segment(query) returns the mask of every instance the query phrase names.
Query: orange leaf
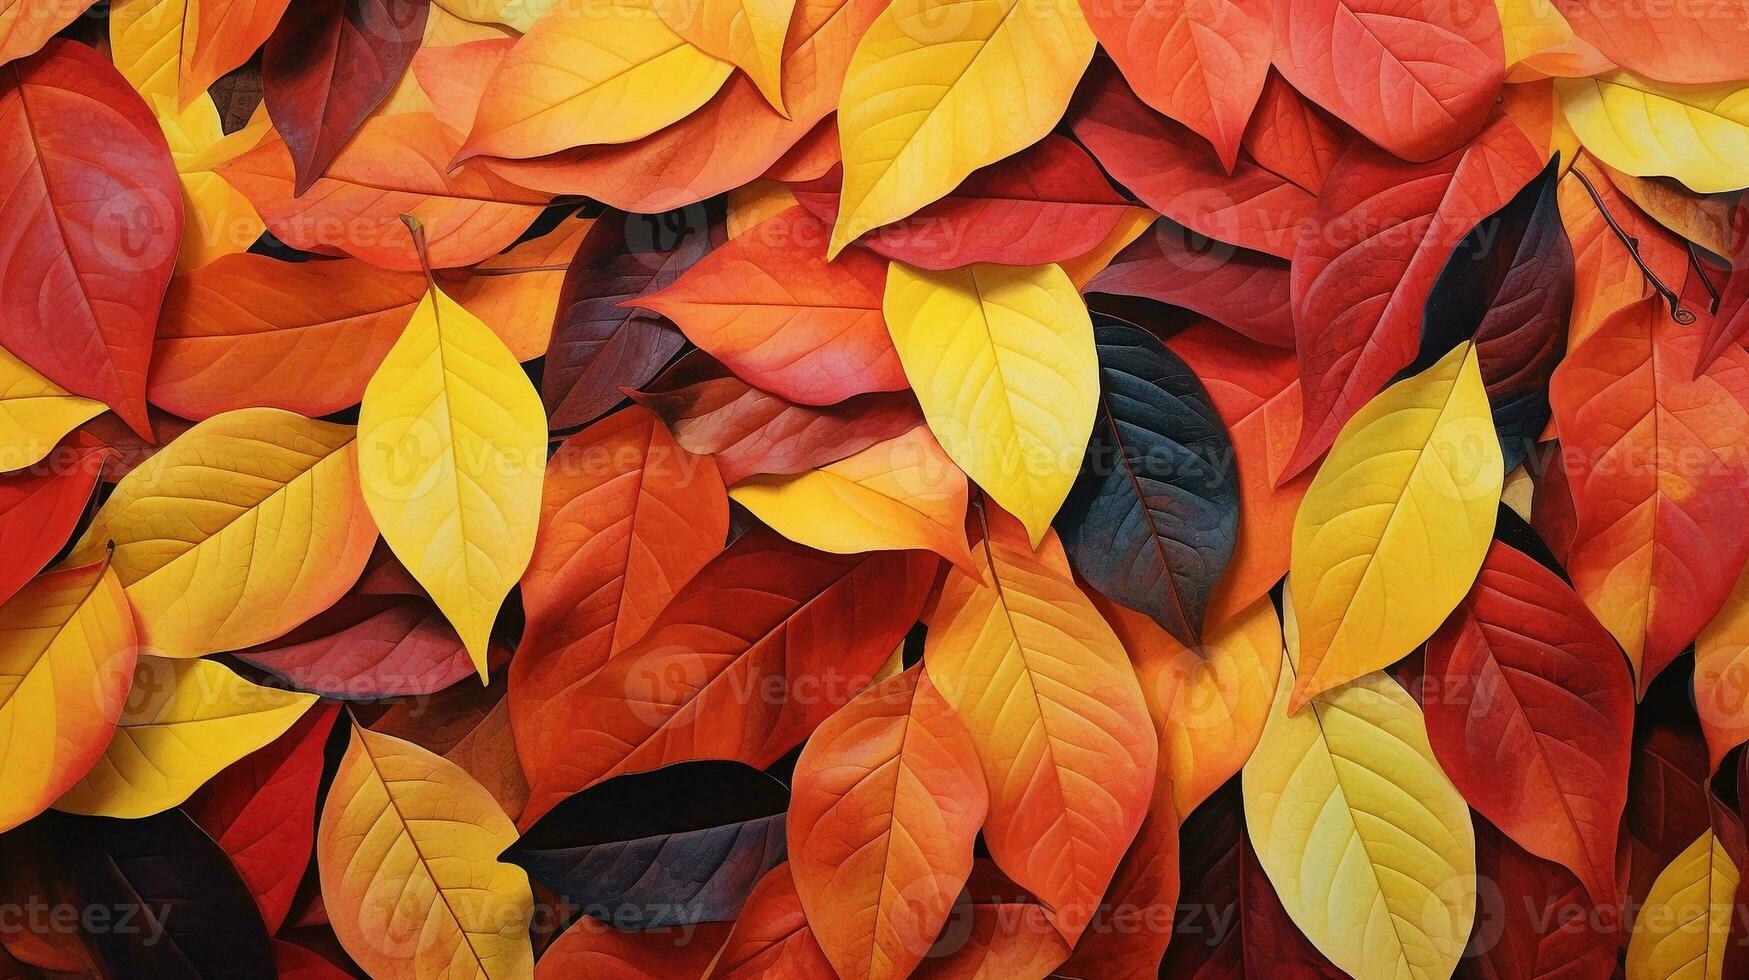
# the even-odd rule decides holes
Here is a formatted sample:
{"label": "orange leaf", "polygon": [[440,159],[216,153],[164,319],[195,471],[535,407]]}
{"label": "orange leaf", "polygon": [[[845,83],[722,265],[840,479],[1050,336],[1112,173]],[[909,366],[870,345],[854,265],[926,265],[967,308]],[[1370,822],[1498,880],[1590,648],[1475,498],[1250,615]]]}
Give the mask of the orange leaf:
{"label": "orange leaf", "polygon": [[787,862],[774,868],[753,888],[709,975],[712,980],[836,980],[837,976],[810,928]]}
{"label": "orange leaf", "polygon": [[987,531],[981,550],[974,550],[985,576],[982,583],[958,569],[950,571],[932,619],[924,657],[931,680],[965,721],[975,743],[993,799],[984,832],[992,856],[1017,883],[1040,898],[1053,925],[1071,945],[1080,936],[1148,808],[1157,760],[1157,740],[1136,676],[1115,635],[1073,580],[1059,539],[1048,530],[1036,554],[1018,520],[986,503]]}
{"label": "orange leaf", "polygon": [[823,248],[831,229],[802,207],[792,207],[710,252],[667,288],[631,302],[673,319],[689,339],[752,384],[798,403],[827,405],[864,392],[902,390],[909,386],[881,314],[887,263],[867,252],[851,248],[829,263]]}
{"label": "orange leaf", "polygon": [[902,979],[921,961],[949,916],[956,896],[972,869],[974,842],[989,802],[972,739],[918,666],[867,689],[822,724],[811,737],[796,766],[787,827],[791,873],[818,942],[842,976]]}
{"label": "orange leaf", "polygon": [[606,418],[564,441],[548,463],[539,533],[521,588],[527,620],[523,643],[511,665],[510,718],[532,794],[522,822],[528,825],[577,788],[570,747],[580,682],[639,638],[680,587],[722,549],[729,522],[725,491],[712,459],[688,454],[646,410],[633,407]]}
{"label": "orange leaf", "polygon": [[246,62],[266,41],[292,0],[186,0],[185,24],[179,68],[178,104],[185,107],[222,76]]}
{"label": "orange leaf", "polygon": [[545,197],[516,187],[473,164],[448,170],[460,140],[429,113],[370,118],[304,195],[295,197],[292,159],[279,135],[271,134],[252,150],[220,166],[219,173],[250,200],[275,236],[295,247],[327,254],[349,254],[386,269],[419,270],[420,262],[400,215],[412,215],[424,225],[432,267],[445,268],[475,264],[492,256],[516,240],[538,214]]}

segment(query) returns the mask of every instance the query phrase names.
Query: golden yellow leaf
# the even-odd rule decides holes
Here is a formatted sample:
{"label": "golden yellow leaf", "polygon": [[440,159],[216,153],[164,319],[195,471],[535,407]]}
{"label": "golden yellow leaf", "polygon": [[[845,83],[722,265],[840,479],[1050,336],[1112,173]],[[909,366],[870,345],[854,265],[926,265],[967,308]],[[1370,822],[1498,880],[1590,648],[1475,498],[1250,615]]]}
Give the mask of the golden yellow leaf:
{"label": "golden yellow leaf", "polygon": [[1657,876],[1635,921],[1626,956],[1626,976],[1632,980],[1722,980],[1724,954],[1728,943],[1740,871],[1716,833],[1710,827],[1685,849]]}
{"label": "golden yellow leaf", "polygon": [[0,608],[0,830],[9,830],[45,809],[89,771],[111,739],[133,676],[136,653],[133,621],[119,582],[105,562],[55,571],[36,577]]}
{"label": "golden yellow leaf", "polygon": [[874,445],[845,459],[800,474],[751,477],[732,486],[730,496],[784,537],[824,552],[851,554],[877,550],[932,550],[976,575],[966,539],[965,518],[968,492],[965,475],[948,459],[924,425],[903,435]]}
{"label": "golden yellow leaf", "polygon": [[1611,70],[1615,66],[1591,44],[1577,36],[1565,18],[1550,0],[1495,0],[1502,27],[1508,81],[1516,83],[1533,81],[1548,77],[1581,77]]}
{"label": "golden yellow leaf", "polygon": [[1503,460],[1473,345],[1465,343],[1419,374],[1393,384],[1367,404],[1342,429],[1296,513],[1289,578],[1299,590],[1303,652],[1289,710],[1296,710],[1313,696],[1397,661],[1431,636],[1472,586],[1492,537],[1504,477]]}
{"label": "golden yellow leaf", "polygon": [[147,816],[181,804],[197,789],[224,768],[278,738],[318,699],[315,695],[257,686],[215,661],[140,657],[131,686],[113,738],[91,770],[53,805],[57,810],[130,819]]}
{"label": "golden yellow leaf", "polygon": [[1290,715],[1288,703],[1296,644],[1291,597],[1286,605],[1287,657],[1263,736],[1243,770],[1242,782],[1247,830],[1259,861],[1294,923],[1334,965],[1359,978],[1448,978],[1463,952],[1474,918],[1475,844],[1468,806],[1434,758],[1420,706],[1388,675],[1377,671],[1312,699],[1306,708]]}
{"label": "golden yellow leaf", "polygon": [[456,17],[475,22],[501,24],[521,32],[527,32],[544,15],[555,6],[558,0],[433,0],[436,6]]}
{"label": "golden yellow leaf", "polygon": [[530,561],[539,517],[547,446],[546,416],[539,396],[504,342],[486,325],[432,284],[401,336],[365,387],[359,418],[359,461],[364,497],[389,546],[431,596],[460,635],[485,680],[488,634],[504,599]]}
{"label": "golden yellow leaf", "polygon": [[832,256],[867,230],[901,219],[948,193],[975,170],[1014,154],[1044,137],[1059,121],[1096,45],[1077,0],[897,0],[880,14],[859,41],[848,67],[838,113],[844,172],[841,203],[828,255]]}
{"label": "golden yellow leaf", "polygon": [[159,656],[192,657],[237,649],[274,639],[333,604],[358,577],[374,545],[376,529],[364,506],[357,471],[353,429],[276,409],[256,408],[222,413],[197,424],[122,479],[70,555],[71,564],[98,560],[110,541],[115,545],[113,568],[126,589],[148,651]]}
{"label": "golden yellow leaf", "polygon": [[680,120],[707,102],[725,83],[733,66],[698,49],[669,28],[647,0],[564,0],[531,28],[505,58],[485,90],[461,158],[482,155],[527,159],[582,145],[626,143]]}
{"label": "golden yellow leaf", "polygon": [[884,317],[907,378],[918,397],[930,428],[949,457],[1005,510],[1020,519],[1036,547],[1077,477],[1095,416],[1099,391],[1098,363],[1089,314],[1069,277],[1058,266],[1012,267],[982,264],[940,272],[924,271],[895,262],[890,265],[883,302]]}
{"label": "golden yellow leaf", "polygon": [[668,27],[703,52],[742,69],[772,106],[787,117],[783,103],[780,72],[784,46],[796,0],[652,0],[653,7]]}
{"label": "golden yellow leaf", "polygon": [[1740,82],[1706,85],[1676,85],[1639,78],[1623,70],[1591,78],[1557,79],[1554,84],[1564,115],[1586,150],[1608,166],[1635,176],[1670,176],[1702,194],[1749,188],[1749,85]]}
{"label": "golden yellow leaf", "polygon": [[180,57],[184,44],[184,28],[187,0],[116,0],[111,5],[108,23],[111,59],[119,71],[150,105],[154,99],[161,98],[174,102],[177,96]]}
{"label": "golden yellow leaf", "polygon": [[0,349],[0,471],[15,470],[30,466],[45,457],[69,431],[106,410],[106,406],[95,400],[72,395],[38,374],[22,361],[4,349]]}
{"label": "golden yellow leaf", "polygon": [[516,830],[491,794],[458,766],[416,745],[387,735],[356,728],[326,799],[318,828],[317,855],[324,906],[338,938],[355,960],[376,980],[423,980],[430,977],[525,980],[533,975],[533,956],[528,933],[533,897],[523,869],[496,861],[499,854],[517,840]]}
{"label": "golden yellow leaf", "polygon": [[788,185],[774,180],[757,179],[728,192],[727,232],[729,237],[733,238],[764,221],[797,206],[798,202]]}

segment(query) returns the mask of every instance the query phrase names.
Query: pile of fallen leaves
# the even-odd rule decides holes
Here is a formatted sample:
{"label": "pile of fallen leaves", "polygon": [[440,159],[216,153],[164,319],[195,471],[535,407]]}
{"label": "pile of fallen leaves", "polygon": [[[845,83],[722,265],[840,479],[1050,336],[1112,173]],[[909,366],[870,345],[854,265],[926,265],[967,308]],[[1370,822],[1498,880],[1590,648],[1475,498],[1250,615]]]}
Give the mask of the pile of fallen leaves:
{"label": "pile of fallen leaves", "polygon": [[1749,778],[1749,201],[1749,0],[1147,0],[9,0],[0,13],[0,977],[221,978],[1130,978],[1303,977],[1654,980],[1749,976],[1743,811]]}

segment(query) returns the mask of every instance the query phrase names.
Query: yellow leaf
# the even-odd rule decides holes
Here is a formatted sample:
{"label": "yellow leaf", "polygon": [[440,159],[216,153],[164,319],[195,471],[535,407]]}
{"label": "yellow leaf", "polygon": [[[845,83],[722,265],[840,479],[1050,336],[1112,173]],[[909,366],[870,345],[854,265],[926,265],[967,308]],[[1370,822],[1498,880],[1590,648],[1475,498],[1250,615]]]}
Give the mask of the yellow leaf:
{"label": "yellow leaf", "polygon": [[115,735],[91,771],[53,805],[57,810],[130,819],[147,816],[179,805],[219,771],[278,738],[317,700],[315,695],[257,686],[215,661],[140,658]]}
{"label": "yellow leaf", "polygon": [[434,0],[436,6],[459,18],[476,22],[501,24],[521,32],[527,32],[545,14],[555,6],[558,0]]}
{"label": "yellow leaf", "polygon": [[133,621],[119,582],[106,562],[39,575],[0,608],[0,831],[10,829],[41,812],[77,782],[101,756],[113,733],[132,679],[136,655]]}
{"label": "yellow leaf", "polygon": [[1508,81],[1516,83],[1533,81],[1552,76],[1581,77],[1612,70],[1615,66],[1591,44],[1577,36],[1567,21],[1550,0],[1495,0],[1502,27]]}
{"label": "yellow leaf", "polygon": [[72,395],[38,374],[20,359],[0,347],[0,472],[29,467],[44,458],[69,431],[106,410],[101,402]]}
{"label": "yellow leaf", "polygon": [[1675,85],[1642,79],[1622,70],[1593,78],[1557,79],[1554,84],[1564,115],[1587,150],[1608,166],[1635,176],[1670,176],[1700,193],[1724,192],[1749,186],[1749,87],[1739,82],[1708,85]]}
{"label": "yellow leaf", "polygon": [[496,858],[518,839],[516,830],[491,794],[458,766],[414,744],[356,727],[326,799],[318,828],[317,855],[323,901],[333,928],[348,953],[376,980],[422,980],[433,977],[515,980],[533,977],[533,956],[528,933],[533,899],[525,872]]}
{"label": "yellow leaf", "polygon": [[226,136],[211,96],[202,93],[181,110],[177,106],[179,57],[183,44],[186,0],[120,0],[112,5],[109,21],[111,56],[119,71],[139,91],[157,119],[169,145],[182,187],[187,220],[177,263],[179,273],[195,269],[222,256],[246,251],[266,228],[252,204],[214,171],[217,166],[253,148],[270,125],[262,111],[242,131]]}
{"label": "yellow leaf", "polygon": [[699,50],[666,26],[647,0],[564,0],[515,44],[493,76],[480,101],[473,129],[459,159],[480,155],[527,159],[582,145],[624,143],[646,136],[690,114],[710,99],[725,83],[733,66]]}
{"label": "yellow leaf", "polygon": [[181,52],[184,46],[184,28],[187,0],[117,0],[111,4],[109,19],[110,56],[119,71],[149,104],[160,98],[174,102],[177,96]]}
{"label": "yellow leaf", "polygon": [[965,536],[965,516],[968,493],[965,475],[947,458],[924,425],[905,434],[876,444],[847,458],[801,474],[751,477],[731,487],[730,496],[784,537],[818,550],[847,555],[877,550],[932,550],[976,575]]}
{"label": "yellow leaf", "polygon": [[1091,432],[1099,393],[1098,363],[1089,314],[1069,277],[1058,266],[1012,267],[982,264],[941,272],[920,270],[895,262],[890,265],[883,304],[884,316],[906,375],[920,402],[930,428],[949,457],[1005,510],[1021,519],[1036,547],[1074,483]]}
{"label": "yellow leaf", "polygon": [[788,185],[774,180],[757,179],[728,192],[727,236],[733,238],[764,221],[797,206],[798,202]]}
{"label": "yellow leaf", "polygon": [[1051,531],[1035,551],[1018,521],[998,509],[987,506],[986,534],[977,552],[982,578],[950,569],[926,639],[924,663],[930,681],[964,721],[974,741],[992,799],[984,833],[992,857],[1015,882],[1039,898],[1049,920],[1070,946],[1079,938],[1148,810],[1156,771],[1158,743],[1134,670],[1113,632],[1073,580],[1062,545]]}
{"label": "yellow leaf", "polygon": [[1259,861],[1294,923],[1332,963],[1354,977],[1443,980],[1451,975],[1465,947],[1474,917],[1475,847],[1468,806],[1434,759],[1420,706],[1384,672],[1372,673],[1312,699],[1306,709],[1289,715],[1288,700],[1296,648],[1292,601],[1287,599],[1287,660],[1263,734],[1242,775],[1246,827]]}
{"label": "yellow leaf", "polygon": [[1740,873],[1718,835],[1709,827],[1657,876],[1635,921],[1626,956],[1626,976],[1632,980],[1720,980],[1729,936]]}
{"label": "yellow leaf", "polygon": [[159,656],[190,657],[238,649],[277,638],[334,603],[358,577],[374,545],[376,530],[361,497],[352,427],[311,420],[279,409],[255,408],[223,413],[196,424],[121,480],[71,554],[70,563],[94,562],[114,542],[114,569],[126,589],[140,628],[140,640]]}
{"label": "yellow leaf", "polygon": [[841,201],[829,257],[868,230],[901,219],[950,192],[973,171],[1014,154],[1044,137],[1059,121],[1093,53],[1095,40],[1075,0],[896,0],[878,16],[860,40],[848,66],[838,114],[844,172]]}
{"label": "yellow leaf", "polygon": [[548,437],[542,400],[501,338],[433,284],[364,390],[359,419],[359,463],[365,499],[389,546],[435,601],[466,644],[481,677],[485,680],[488,635],[502,603],[531,558],[540,509]]}
{"label": "yellow leaf", "polygon": [[1304,648],[1289,710],[1296,710],[1313,696],[1397,661],[1431,636],[1472,586],[1491,540],[1504,478],[1502,457],[1473,345],[1464,343],[1420,374],[1395,383],[1368,403],[1342,429],[1296,514],[1289,579],[1298,586]]}
{"label": "yellow leaf", "polygon": [[705,53],[742,69],[776,110],[787,117],[782,98],[780,70],[784,46],[796,0],[653,0],[653,8],[672,30]]}

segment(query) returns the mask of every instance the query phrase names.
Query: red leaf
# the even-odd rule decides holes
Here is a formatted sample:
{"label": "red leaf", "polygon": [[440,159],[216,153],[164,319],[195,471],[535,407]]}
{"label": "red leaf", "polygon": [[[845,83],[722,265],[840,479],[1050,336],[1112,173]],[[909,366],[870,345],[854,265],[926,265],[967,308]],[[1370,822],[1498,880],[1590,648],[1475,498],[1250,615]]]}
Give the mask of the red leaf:
{"label": "red leaf", "polygon": [[428,599],[351,596],[278,640],[236,653],[237,658],[280,676],[295,688],[334,698],[364,700],[431,694],[477,673],[466,648],[446,619]]}
{"label": "red leaf", "polygon": [[1229,176],[1201,139],[1182,126],[1154,112],[1136,97],[1116,69],[1096,60],[1083,81],[1068,119],[1076,138],[1086,146],[1111,175],[1153,209],[1187,227],[1217,240],[1287,258],[1292,256],[1300,223],[1313,213],[1315,195],[1247,159],[1240,159]]}
{"label": "red leaf", "polygon": [[882,315],[882,294],[886,283],[887,263],[862,249],[848,249],[829,263],[824,253],[831,229],[801,207],[793,207],[758,224],[704,256],[666,289],[636,298],[635,304],[674,319],[688,338],[751,383],[795,402],[830,405],[864,392],[900,390],[909,387]]}
{"label": "red leaf", "polygon": [[1347,127],[1335,121],[1293,89],[1278,73],[1272,71],[1267,78],[1262,93],[1243,138],[1244,149],[1261,165],[1315,195],[1319,193],[1337,157],[1353,141],[1354,135]]}
{"label": "red leaf", "polygon": [[732,484],[752,475],[800,473],[852,455],[875,444],[908,432],[922,422],[920,410],[910,392],[880,392],[856,396],[836,405],[818,407],[798,405],[747,384],[700,351],[683,357],[647,390],[628,394],[665,423],[681,446],[693,453],[714,455],[724,483]]}
{"label": "red leaf", "polygon": [[313,851],[317,793],[323,769],[325,741],[339,713],[335,705],[316,705],[275,741],[229,766],[201,788],[185,807],[190,817],[228,853],[256,900],[270,934],[283,923]]}
{"label": "red leaf", "polygon": [[273,939],[275,965],[279,980],[348,980],[352,975],[319,954],[302,946],[280,939]]}
{"label": "red leaf", "polygon": [[1148,105],[1195,131],[1213,145],[1225,170],[1233,171],[1242,136],[1264,84],[1271,56],[1271,0],[1143,0],[1132,5],[1083,0],[1082,9],[1094,34],[1139,95]]}
{"label": "red leaf", "polygon": [[1173,785],[1163,771],[1157,780],[1149,813],[1116,871],[1096,915],[1061,971],[1068,976],[1095,976],[1103,978],[1154,978],[1171,938],[1170,917],[1179,897],[1180,849],[1179,816],[1173,804]]}
{"label": "red leaf", "polygon": [[712,460],[684,452],[650,413],[634,406],[597,423],[565,441],[549,461],[535,550],[521,583],[527,619],[523,643],[511,665],[510,719],[532,792],[523,823],[530,823],[584,784],[577,783],[572,722],[585,707],[583,681],[640,638],[679,588],[723,548],[729,525],[726,492]]}
{"label": "red leaf", "polygon": [[0,252],[8,256],[0,280],[0,343],[64,389],[105,402],[144,437],[152,436],[145,405],[146,378],[156,318],[176,257],[184,220],[180,184],[165,140],[152,113],[108,60],[86,46],[55,40],[35,56],[0,67]]}
{"label": "red leaf", "polygon": [[1585,885],[1596,905],[1607,906],[1616,900],[1615,859],[1619,816],[1626,802],[1634,704],[1633,680],[1615,643],[1566,583],[1534,560],[1504,544],[1493,543],[1470,595],[1427,644],[1425,705],[1429,738],[1441,765],[1468,802],[1526,850],[1569,868]]}
{"label": "red leaf", "polygon": [[1478,926],[1456,976],[1478,980],[1607,980],[1614,975],[1618,942],[1619,912],[1589,897],[1581,884],[1564,867],[1532,856],[1486,821],[1476,821],[1475,836],[1478,882],[1490,882],[1494,887],[1479,890]]}
{"label": "red leaf", "polygon": [[[1733,212],[1731,239],[1733,244],[1732,269],[1721,296],[1717,312],[1709,322],[1705,340],[1695,367],[1696,378],[1728,347],[1741,345],[1744,334],[1749,330],[1749,200],[1741,200]],[[1708,274],[1697,271],[1695,275]]]}
{"label": "red leaf", "polygon": [[1481,129],[1505,78],[1500,19],[1491,0],[1452,0],[1443,4],[1420,0],[1276,0],[1274,64],[1292,85],[1375,143],[1408,161],[1429,161],[1456,150]]}
{"label": "red leaf", "polygon": [[667,287],[711,249],[711,234],[701,215],[683,212],[652,216],[630,215],[609,211],[597,218],[579,247],[562,284],[541,386],[552,429],[567,429],[594,421],[623,399],[621,387],[637,387],[647,383],[684,344],[686,338],[665,319],[626,303]]}
{"label": "red leaf", "polygon": [[302,0],[289,6],[265,46],[261,76],[269,115],[291,154],[295,173],[295,193],[301,196],[326,169],[361,124],[391,92],[407,68],[422,38],[429,9],[427,0]]}
{"label": "red leaf", "polygon": [[1240,523],[1233,555],[1211,598],[1206,623],[1220,624],[1265,594],[1287,574],[1289,556],[1282,543],[1290,540],[1295,515],[1314,474],[1306,472],[1285,481],[1282,477],[1301,422],[1299,383],[1293,355],[1238,338],[1214,325],[1204,323],[1175,334],[1168,344],[1201,380],[1229,432],[1237,458],[1240,498]]}
{"label": "red leaf", "polygon": [[781,978],[785,980],[833,980],[837,977],[809,927],[787,863],[774,868],[753,888],[709,976],[714,980],[755,980],[759,978]]}
{"label": "red leaf", "polygon": [[1185,308],[1208,317],[1256,342],[1292,351],[1294,334],[1290,303],[1289,264],[1275,257],[1214,242],[1162,218],[1153,228],[1124,249],[1086,287],[1085,291],[1141,297]]}
{"label": "red leaf", "polygon": [[814,552],[761,530],[746,533],[683,586],[640,639],[570,691],[573,718],[589,718],[589,725],[568,731],[569,766],[566,784],[554,792],[577,791],[609,776],[697,758],[731,759],[762,767],[774,762],[866,684],[916,621],[940,561],[922,552],[879,552],[848,557]]}
{"label": "red leaf", "polygon": [[536,963],[534,980],[665,980],[672,977],[703,977],[727,938],[730,927],[727,923],[702,923],[694,926],[640,931],[620,931],[585,915],[556,939]]}
{"label": "red leaf", "polygon": [[1288,475],[1300,473],[1326,451],[1346,421],[1416,357],[1426,298],[1455,245],[1482,219],[1502,207],[1543,168],[1536,152],[1510,119],[1500,119],[1468,146],[1429,163],[1406,164],[1373,147],[1357,143],[1338,159],[1294,256],[1292,278],[1305,423]]}
{"label": "red leaf", "polygon": [[1056,968],[1070,954],[1046,907],[1005,876],[991,860],[978,859],[948,921],[925,960],[911,976],[916,980],[990,980],[994,978],[1057,976]]}
{"label": "red leaf", "polygon": [[118,455],[116,451],[81,433],[50,452],[48,456],[28,469],[0,476],[0,553],[8,557],[0,569],[0,605],[12,597],[59,553],[71,536],[86,509],[102,472]]}
{"label": "red leaf", "polygon": [[[874,229],[857,239],[857,243],[882,256],[925,269],[946,270],[981,262],[1009,265],[1039,265],[1070,260],[1093,250],[1115,229],[1130,205],[1109,186],[1095,163],[1075,142],[1053,133],[1027,150],[973,173],[951,193],[903,220]],[[814,184],[791,188],[798,202],[828,226],[837,218],[839,177],[835,174]]]}
{"label": "red leaf", "polygon": [[1556,368],[1549,392],[1574,503],[1576,530],[1567,565],[1579,595],[1627,651],[1641,690],[1691,642],[1722,605],[1749,556],[1749,538],[1739,533],[1749,515],[1749,351],[1728,349],[1698,378],[1691,378],[1701,339],[1697,329],[1676,324],[1659,298],[1653,295],[1612,314]]}

